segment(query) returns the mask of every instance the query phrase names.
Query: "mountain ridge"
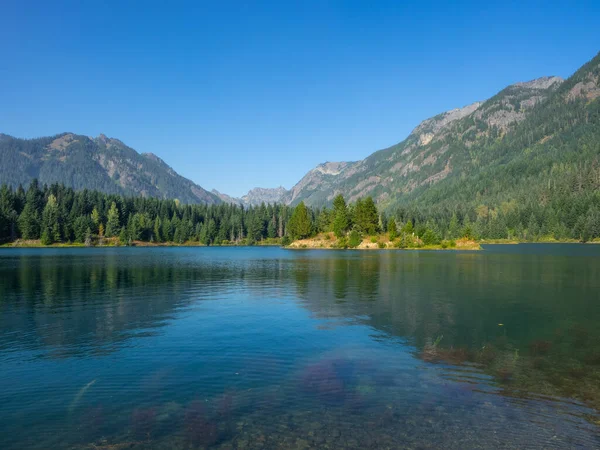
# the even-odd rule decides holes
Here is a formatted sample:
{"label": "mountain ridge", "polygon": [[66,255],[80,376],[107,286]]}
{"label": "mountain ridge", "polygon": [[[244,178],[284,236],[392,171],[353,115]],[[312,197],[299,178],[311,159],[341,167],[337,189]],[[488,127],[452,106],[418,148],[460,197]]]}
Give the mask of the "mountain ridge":
{"label": "mountain ridge", "polygon": [[[377,151],[358,161],[323,162],[311,169],[290,189],[256,187],[238,199],[215,190],[210,192],[180,175],[162,159],[153,153],[139,153],[119,140],[102,134],[94,138],[67,132],[53,136],[26,140],[0,133],[0,167],[12,168],[1,172],[0,181],[16,186],[38,177],[42,183],[62,182],[69,187],[98,189],[104,192],[131,194],[161,198],[172,197],[186,203],[231,203],[253,207],[262,203],[280,203],[295,205],[302,201],[311,206],[329,206],[336,195],[343,194],[350,203],[363,196],[372,196],[385,210],[410,202],[447,183],[453,184],[476,173],[511,161],[533,144],[531,136],[526,146],[520,139],[520,148],[515,147],[518,135],[535,135],[543,127],[542,145],[552,145],[552,139],[579,124],[569,117],[579,118],[600,95],[600,53],[565,80],[555,76],[543,76],[530,81],[514,83],[500,90],[492,97],[443,112],[422,121],[399,143]],[[547,124],[539,124],[535,116],[546,117]]]}
{"label": "mountain ridge", "polygon": [[12,169],[0,171],[0,182],[13,186],[26,185],[35,177],[43,184],[61,183],[75,189],[94,189],[107,193],[177,199],[185,203],[201,203],[212,204],[221,203],[220,199],[193,182],[181,176],[159,157],[153,154],[141,154],[118,139],[101,134],[97,137],[90,137],[69,132],[65,132],[53,136],[30,139],[22,139],[2,134],[0,141],[0,168]]}

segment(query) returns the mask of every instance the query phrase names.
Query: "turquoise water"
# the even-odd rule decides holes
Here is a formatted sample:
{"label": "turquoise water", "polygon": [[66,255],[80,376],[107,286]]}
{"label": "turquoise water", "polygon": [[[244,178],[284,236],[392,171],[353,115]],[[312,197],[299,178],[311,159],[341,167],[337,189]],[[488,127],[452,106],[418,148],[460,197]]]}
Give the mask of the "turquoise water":
{"label": "turquoise water", "polygon": [[275,248],[192,248],[0,249],[0,447],[4,449],[43,448],[293,448],[599,448],[600,440],[600,245],[544,245],[492,246],[481,252],[391,251],[292,251]]}

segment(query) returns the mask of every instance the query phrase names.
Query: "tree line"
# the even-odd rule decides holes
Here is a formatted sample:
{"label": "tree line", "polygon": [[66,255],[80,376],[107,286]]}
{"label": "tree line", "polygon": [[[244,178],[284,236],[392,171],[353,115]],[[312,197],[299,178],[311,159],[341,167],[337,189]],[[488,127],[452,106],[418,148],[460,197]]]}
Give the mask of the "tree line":
{"label": "tree line", "polygon": [[118,238],[119,243],[126,244],[136,241],[185,243],[198,242],[206,245],[223,244],[252,244],[258,241],[284,238],[291,211],[286,205],[263,205],[247,208],[231,204],[209,205],[186,205],[174,200],[139,197],[131,197],[88,190],[77,191],[59,184],[40,186],[37,180],[33,180],[25,191],[20,185],[16,190],[4,185],[0,189],[0,242],[10,242],[17,239],[34,240],[40,239],[43,244],[64,243],[89,243],[108,238]]}
{"label": "tree line", "polygon": [[16,190],[3,184],[0,188],[0,242],[11,242],[18,239],[39,240],[46,245],[56,243],[96,243],[99,239],[114,238],[125,245],[138,241],[161,243],[166,242],[178,243],[195,242],[207,245],[237,244],[250,245],[263,241],[287,245],[293,240],[307,238],[320,233],[334,233],[342,246],[356,247],[363,237],[385,233],[399,247],[434,245],[460,238],[481,239],[513,239],[527,241],[576,239],[583,242],[600,237],[600,195],[596,189],[588,190],[585,186],[600,180],[597,167],[592,166],[561,178],[573,187],[555,195],[543,204],[516,200],[501,202],[497,207],[458,205],[451,208],[447,205],[402,206],[389,214],[379,209],[370,196],[348,205],[342,195],[336,195],[331,208],[309,208],[302,202],[294,207],[272,204],[246,208],[233,204],[207,205],[186,205],[174,200],[139,197],[130,197],[87,190],[77,191],[59,184],[42,186],[34,179],[26,190],[20,185]]}

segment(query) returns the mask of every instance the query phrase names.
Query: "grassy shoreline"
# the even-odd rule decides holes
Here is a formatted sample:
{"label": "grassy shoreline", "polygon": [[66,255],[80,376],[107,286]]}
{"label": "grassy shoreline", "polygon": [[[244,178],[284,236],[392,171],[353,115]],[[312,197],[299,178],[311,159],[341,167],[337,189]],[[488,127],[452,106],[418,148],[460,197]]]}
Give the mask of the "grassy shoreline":
{"label": "grassy shoreline", "polygon": [[[206,247],[206,245],[197,241],[187,241],[183,243],[169,242],[159,242],[134,241],[129,245],[121,244],[117,238],[105,238],[102,243],[95,242],[89,246],[82,243],[55,243],[47,245],[42,244],[40,240],[19,240],[12,242],[0,244],[0,249],[5,248],[93,248],[132,247]],[[281,242],[274,242],[270,240],[256,242],[251,245],[244,243],[228,243],[216,244],[210,245],[217,247],[236,247],[259,246],[281,246]]]}
{"label": "grassy shoreline", "polygon": [[[510,239],[479,240],[459,239],[455,241],[455,245],[421,245],[402,248],[394,245],[394,242],[389,240],[388,236],[384,235],[363,238],[359,245],[354,248],[338,246],[339,240],[334,236],[327,238],[325,234],[320,234],[315,237],[294,241],[287,246],[283,246],[280,240],[276,239],[256,242],[252,245],[245,243],[231,243],[213,244],[212,247],[249,247],[254,246],[277,247],[294,250],[338,250],[342,249],[361,250],[443,250],[466,251],[483,250],[482,245],[550,244],[584,244],[573,239],[563,240],[548,239],[533,242]],[[0,249],[5,248],[97,248],[124,247],[206,247],[206,245],[197,241],[187,241],[183,243],[169,242],[156,243],[156,242],[135,241],[128,245],[121,244],[117,238],[105,238],[102,244],[97,242],[88,246],[82,243],[57,243],[46,245],[42,244],[40,240],[19,240],[12,242],[0,244]],[[600,244],[600,239],[584,243],[587,244]]]}
{"label": "grassy shoreline", "polygon": [[411,238],[410,246],[402,247],[398,247],[399,239],[391,239],[388,233],[378,235],[362,237],[355,247],[349,244],[346,238],[338,238],[331,232],[327,233],[320,233],[313,237],[294,241],[285,248],[292,249],[327,249],[334,250],[345,249],[368,250],[482,250],[478,241],[467,239],[461,239],[454,241],[443,241],[442,243],[434,245],[425,245],[417,238]]}
{"label": "grassy shoreline", "polygon": [[[543,239],[535,242],[527,241],[521,241],[514,239],[486,239],[478,240],[465,238],[443,241],[439,244],[431,245],[425,245],[418,237],[412,237],[407,246],[399,246],[399,238],[391,239],[388,233],[372,236],[368,236],[361,238],[360,243],[354,247],[350,247],[345,240],[337,238],[333,233],[321,233],[316,236],[309,238],[293,241],[290,245],[284,248],[293,249],[317,249],[334,250],[345,249],[368,250],[445,250],[462,251],[483,250],[482,245],[503,245],[532,244],[550,244],[582,243],[574,239],[557,240],[553,239]],[[600,240],[586,242],[586,244],[599,244]]]}

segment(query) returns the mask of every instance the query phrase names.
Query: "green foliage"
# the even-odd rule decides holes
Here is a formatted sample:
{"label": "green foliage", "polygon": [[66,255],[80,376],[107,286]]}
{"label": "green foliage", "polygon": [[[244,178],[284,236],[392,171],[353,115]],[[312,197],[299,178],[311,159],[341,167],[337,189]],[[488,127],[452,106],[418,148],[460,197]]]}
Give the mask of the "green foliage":
{"label": "green foliage", "polygon": [[305,202],[300,202],[295,208],[291,218],[288,225],[288,231],[291,237],[295,239],[302,239],[310,236],[312,226],[310,217],[309,212],[304,203]]}
{"label": "green foliage", "polygon": [[355,248],[359,246],[362,241],[360,233],[356,230],[355,229],[350,232],[348,239],[348,247],[351,248]]}
{"label": "green foliage", "polygon": [[[154,155],[140,154],[118,140],[101,136],[96,138],[67,133],[55,136],[32,139],[20,139],[4,135],[0,136],[0,180],[15,189],[21,184],[28,185],[32,180],[34,173],[40,181],[40,185],[58,183],[78,191],[86,189],[99,191],[109,195],[134,196],[148,196],[156,198],[179,198],[183,204],[216,204],[220,200],[214,195],[207,192],[192,182],[174,173],[170,167]],[[105,222],[108,205],[98,205],[98,211]],[[64,147],[63,151],[57,151],[51,146],[54,140],[59,140]],[[111,174],[103,166],[97,163],[96,157],[101,158],[111,166]],[[126,179],[127,183],[119,182]],[[97,228],[92,232],[97,233]]]}
{"label": "green foliage", "polygon": [[349,247],[349,244],[348,239],[345,235],[344,237],[339,238],[336,242],[334,247],[337,248],[341,249],[345,249]]}
{"label": "green foliage", "polygon": [[336,237],[340,238],[344,236],[348,230],[350,225],[348,214],[348,209],[345,201],[342,195],[340,194],[335,197],[333,204],[333,221],[332,228],[336,236]]}
{"label": "green foliage", "polygon": [[[78,192],[57,184],[41,188],[35,180],[26,192],[21,188],[14,190],[6,185],[0,186],[0,242],[13,241],[19,237],[27,239],[40,239],[43,233],[44,243],[73,242],[92,244],[94,235],[99,236],[105,219],[107,237],[118,236],[122,245],[130,244],[134,240],[150,242],[177,242],[198,241],[208,245],[227,241],[236,244],[268,239],[274,233],[283,237],[284,231],[288,226],[289,208],[284,205],[274,205],[246,208],[228,204],[212,205],[185,205],[173,200],[161,200],[152,198],[128,197],[85,190]],[[311,227],[313,218],[318,213],[305,208],[304,218],[308,217]]]}
{"label": "green foliage", "polygon": [[379,218],[377,209],[373,200],[370,196],[365,198],[357,200],[354,206],[353,222],[357,229],[361,232],[369,235],[374,234],[378,231],[378,226]]}
{"label": "green foliage", "polygon": [[424,245],[436,245],[440,243],[440,241],[439,237],[435,232],[435,231],[430,228],[426,228],[426,230],[424,234],[423,234],[421,238],[423,242]]}
{"label": "green foliage", "polygon": [[395,219],[392,217],[388,220],[387,229],[389,235],[389,239],[392,241],[396,239],[397,237],[397,227]]}
{"label": "green foliage", "polygon": [[129,235],[125,226],[122,226],[119,235],[119,241],[121,245],[128,245],[130,241]]}
{"label": "green foliage", "polygon": [[106,233],[105,233],[107,237],[111,237],[116,236],[120,229],[119,216],[119,211],[117,207],[115,202],[113,201],[107,215]]}
{"label": "green foliage", "polygon": [[59,212],[56,197],[50,193],[42,215],[42,233],[41,238],[42,244],[47,245],[61,241]]}

